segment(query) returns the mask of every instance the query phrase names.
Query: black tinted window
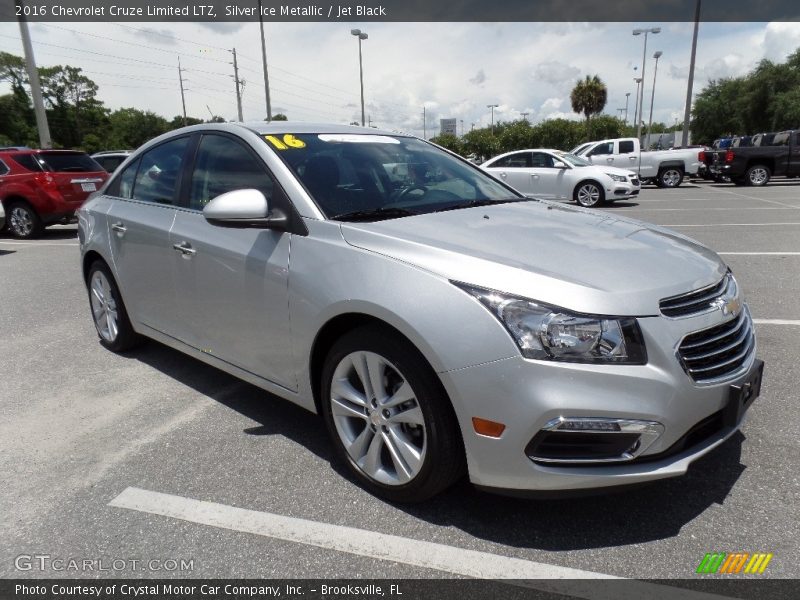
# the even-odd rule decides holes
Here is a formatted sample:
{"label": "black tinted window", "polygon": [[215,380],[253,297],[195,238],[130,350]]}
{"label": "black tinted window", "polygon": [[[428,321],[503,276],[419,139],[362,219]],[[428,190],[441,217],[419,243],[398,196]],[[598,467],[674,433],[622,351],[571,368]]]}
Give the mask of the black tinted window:
{"label": "black tinted window", "polygon": [[13,160],[21,166],[26,169],[30,171],[41,171],[42,169],[38,162],[37,162],[32,154],[20,154],[18,155],[13,155]]}
{"label": "black tinted window", "polygon": [[38,160],[46,170],[56,172],[96,172],[104,170],[96,161],[86,154],[82,153],[49,153],[43,152],[38,154]]}
{"label": "black tinted window", "polygon": [[108,193],[124,198],[131,199],[133,196],[133,191],[134,183],[140,162],[140,160],[136,160],[127,167],[125,169],[109,187]]}
{"label": "black tinted window", "polygon": [[9,168],[4,162],[0,160],[0,175],[4,175],[9,172]]}
{"label": "black tinted window", "polygon": [[203,135],[198,150],[191,181],[189,209],[201,210],[213,198],[229,191],[252,188],[260,191],[269,199],[272,195],[272,181],[261,161],[240,143],[228,137],[217,135]]}
{"label": "black tinted window", "polygon": [[537,168],[552,168],[554,165],[553,158],[549,154],[539,153],[533,153],[531,160],[531,166]]}
{"label": "black tinted window", "polygon": [[175,204],[178,183],[189,138],[183,137],[162,144],[145,153],[140,160],[140,165],[133,190],[133,198],[137,200],[167,204]]}
{"label": "black tinted window", "polygon": [[490,165],[490,168],[527,168],[531,167],[531,154],[528,152],[523,152],[521,153],[516,153],[499,159]]}
{"label": "black tinted window", "polygon": [[634,152],[634,143],[631,139],[626,141],[619,141],[619,154],[628,154]]}
{"label": "black tinted window", "polygon": [[114,171],[125,159],[125,157],[99,157],[94,159],[109,173]]}
{"label": "black tinted window", "polygon": [[612,141],[607,143],[603,143],[595,146],[590,153],[591,156],[598,155],[607,155],[613,153],[613,145]]}

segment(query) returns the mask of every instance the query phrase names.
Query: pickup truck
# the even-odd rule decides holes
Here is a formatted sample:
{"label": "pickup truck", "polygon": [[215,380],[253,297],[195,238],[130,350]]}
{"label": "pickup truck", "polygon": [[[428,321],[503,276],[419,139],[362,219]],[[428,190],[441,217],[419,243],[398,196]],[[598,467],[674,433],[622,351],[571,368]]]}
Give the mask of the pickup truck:
{"label": "pickup truck", "polygon": [[800,130],[790,130],[774,134],[770,142],[765,144],[761,139],[761,145],[757,146],[730,148],[726,151],[717,153],[714,157],[715,161],[711,166],[711,173],[720,178],[726,177],[738,185],[763,186],[767,184],[773,175],[793,177],[800,175]]}
{"label": "pickup truck", "polygon": [[651,181],[660,187],[676,187],[680,185],[685,175],[697,175],[704,158],[702,149],[692,149],[649,151],[641,151],[639,140],[635,138],[620,138],[594,142],[577,147],[572,152],[596,164],[607,165],[630,170],[638,173],[642,181]]}

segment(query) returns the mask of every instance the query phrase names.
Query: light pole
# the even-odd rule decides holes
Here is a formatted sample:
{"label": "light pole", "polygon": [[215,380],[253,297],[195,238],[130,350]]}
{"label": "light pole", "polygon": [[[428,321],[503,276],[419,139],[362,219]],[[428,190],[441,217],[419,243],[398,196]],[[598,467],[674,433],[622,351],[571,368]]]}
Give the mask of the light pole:
{"label": "light pole", "polygon": [[637,85],[637,90],[636,94],[635,105],[634,124],[637,124],[639,121],[639,111],[638,113],[639,108],[638,101],[639,97],[640,85],[642,82],[642,78],[633,78]]}
{"label": "light pole", "polygon": [[698,34],[701,6],[701,0],[697,0],[695,10],[694,28],[687,90],[687,96],[686,101],[681,145],[685,147],[688,146],[689,141],[688,137],[690,124],[692,97],[692,93],[694,74]]}
{"label": "light pole", "polygon": [[[645,77],[647,45],[647,38],[650,33],[656,34],[660,33],[661,29],[660,27],[653,27],[655,28],[639,29],[634,29],[632,33],[635,37],[644,33],[644,46],[643,53],[642,70],[641,75],[643,81]],[[641,121],[642,116],[644,89],[644,84],[642,84],[641,94],[637,94],[638,106],[638,111],[639,121]],[[637,138],[641,138],[641,123],[637,121]]]}
{"label": "light pole", "polygon": [[626,96],[625,114],[624,121],[624,122],[627,127],[628,116],[629,98],[631,93],[629,92],[625,94]]}
{"label": "light pole", "polygon": [[494,131],[494,124],[493,117],[494,109],[500,106],[496,104],[491,104],[486,107],[491,109],[491,133],[493,137]]}
{"label": "light pole", "polygon": [[522,112],[521,115],[526,122],[528,120],[527,117],[530,113],[528,112]]}
{"label": "light pole", "polygon": [[259,19],[261,39],[262,55],[262,62],[264,81],[267,121],[271,121],[272,117],[270,93],[266,49],[266,45],[264,31],[263,17],[262,0],[258,0]]}
{"label": "light pole", "polygon": [[359,61],[360,77],[361,99],[361,122],[362,128],[365,124],[364,94],[363,70],[362,53],[362,41],[368,39],[367,33],[363,32],[359,29],[351,29],[351,35],[358,37],[359,49]]}
{"label": "light pole", "polygon": [[653,82],[653,86],[651,94],[651,102],[648,126],[647,133],[647,138],[648,142],[647,144],[648,150],[650,146],[651,136],[652,120],[654,101],[655,86],[656,82],[658,60],[663,55],[662,51],[656,51],[653,56],[655,60],[654,75]]}

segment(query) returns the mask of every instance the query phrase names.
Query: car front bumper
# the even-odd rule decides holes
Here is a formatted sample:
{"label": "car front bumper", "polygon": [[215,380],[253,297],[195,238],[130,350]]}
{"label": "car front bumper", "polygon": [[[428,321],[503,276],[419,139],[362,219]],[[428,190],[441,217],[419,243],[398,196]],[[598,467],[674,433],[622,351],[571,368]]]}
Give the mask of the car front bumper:
{"label": "car front bumper", "polygon": [[637,196],[641,190],[641,185],[637,183],[636,184],[629,182],[617,182],[615,181],[606,186],[606,196],[607,200],[625,199]]}
{"label": "car front bumper", "polygon": [[[697,384],[684,372],[671,348],[660,349],[656,339],[676,339],[670,330],[700,328],[699,324],[709,322],[707,318],[674,321],[658,317],[640,319],[648,350],[648,365],[595,365],[527,360],[520,356],[439,374],[456,408],[465,445],[471,482],[483,488],[493,488],[499,491],[566,491],[636,484],[685,474],[690,464],[715,448],[736,432],[743,422],[749,403],[734,420],[720,420],[730,406],[732,386],[744,384],[758,366],[754,348],[744,372],[715,385]],[[550,422],[558,418],[625,419],[656,422],[663,425],[663,433],[639,456],[629,461],[570,464],[534,462],[524,451],[532,439]],[[505,424],[505,429],[499,439],[476,434],[472,422],[473,416]],[[714,427],[702,425],[719,418]]]}

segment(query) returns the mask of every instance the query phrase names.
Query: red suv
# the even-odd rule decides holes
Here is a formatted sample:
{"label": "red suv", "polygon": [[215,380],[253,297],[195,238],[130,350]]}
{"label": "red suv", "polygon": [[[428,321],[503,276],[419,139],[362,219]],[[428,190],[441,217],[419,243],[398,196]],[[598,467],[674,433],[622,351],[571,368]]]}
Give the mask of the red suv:
{"label": "red suv", "polygon": [[6,228],[14,236],[20,238],[31,238],[39,235],[45,226],[56,223],[67,223],[73,219],[76,211],[91,193],[99,189],[109,175],[101,166],[85,153],[77,151],[61,150],[0,150],[0,199],[6,211]]}

